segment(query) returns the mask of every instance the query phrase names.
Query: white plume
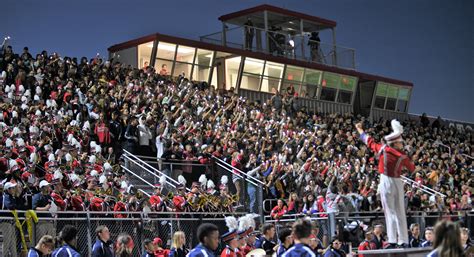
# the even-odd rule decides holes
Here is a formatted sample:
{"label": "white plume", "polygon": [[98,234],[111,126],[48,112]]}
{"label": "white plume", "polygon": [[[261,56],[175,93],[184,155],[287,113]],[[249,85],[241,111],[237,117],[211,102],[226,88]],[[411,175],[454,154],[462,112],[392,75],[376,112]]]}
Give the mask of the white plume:
{"label": "white plume", "polygon": [[201,184],[202,185],[206,186],[207,184],[207,179],[205,175],[206,174],[202,174],[199,178],[199,180],[198,180]]}
{"label": "white plume", "polygon": [[72,139],[74,136],[73,134],[68,134],[67,141],[69,143],[71,143]]}
{"label": "white plume", "polygon": [[13,135],[15,135],[15,136],[21,133],[20,129],[18,127],[14,127],[13,131]]}
{"label": "white plume", "polygon": [[68,153],[65,155],[66,162],[67,161],[68,162],[72,161],[72,155]]}
{"label": "white plume", "polygon": [[16,166],[18,166],[18,164],[15,160],[10,160],[9,163],[10,170],[11,169]]}
{"label": "white plume", "polygon": [[34,101],[39,101],[40,99],[40,98],[36,93],[33,98]]}
{"label": "white plume", "polygon": [[90,163],[94,164],[96,161],[96,156],[92,155],[90,156],[89,157],[89,163]]}
{"label": "white plume", "polygon": [[12,147],[13,143],[13,141],[9,138],[7,138],[5,142],[5,146],[8,148]]}
{"label": "white plume", "polygon": [[226,185],[227,185],[228,181],[228,177],[225,175],[221,177],[221,184]]}
{"label": "white plume", "polygon": [[35,163],[37,159],[36,153],[31,153],[30,155],[29,162],[31,163]]}
{"label": "white plume", "polygon": [[18,147],[22,147],[25,146],[25,142],[22,138],[18,138],[17,141],[17,145]]}
{"label": "white plume", "polygon": [[55,156],[52,152],[48,157],[48,161],[55,161]]}
{"label": "white plume", "polygon": [[403,133],[403,127],[400,123],[400,122],[395,119],[394,118],[391,122],[391,125],[393,132],[398,133]]}
{"label": "white plume", "polygon": [[126,181],[122,181],[121,184],[121,189],[127,189],[128,187],[128,185]]}
{"label": "white plume", "polygon": [[90,173],[90,175],[95,177],[99,176],[99,174],[97,170],[92,170]]}
{"label": "white plume", "polygon": [[164,186],[166,182],[166,177],[167,176],[164,175],[160,176],[160,177],[159,181],[162,186]]}
{"label": "white plume", "polygon": [[229,229],[229,231],[233,231],[237,230],[239,226],[238,222],[236,218],[232,216],[228,216],[226,217],[225,218],[226,225]]}
{"label": "white plume", "polygon": [[181,175],[179,175],[178,178],[178,182],[181,184],[186,185],[186,181],[187,182],[185,178]]}
{"label": "white plume", "polygon": [[215,188],[215,185],[213,181],[212,180],[208,180],[207,185],[208,190],[210,188]]}
{"label": "white plume", "polygon": [[99,178],[99,184],[102,184],[106,182],[107,180],[106,176],[105,175],[101,175]]}
{"label": "white plume", "polygon": [[239,223],[239,227],[238,230],[240,231],[244,231],[250,228],[251,223],[249,219],[251,218],[247,216],[243,216],[238,219]]}

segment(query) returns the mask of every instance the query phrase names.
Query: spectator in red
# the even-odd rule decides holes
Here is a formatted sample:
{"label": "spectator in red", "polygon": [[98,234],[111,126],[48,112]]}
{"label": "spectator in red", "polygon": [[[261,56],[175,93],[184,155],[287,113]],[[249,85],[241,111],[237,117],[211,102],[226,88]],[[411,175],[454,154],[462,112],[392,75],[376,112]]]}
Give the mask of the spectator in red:
{"label": "spectator in red", "polygon": [[280,219],[281,217],[287,213],[287,207],[282,199],[278,199],[277,203],[277,207],[276,205],[272,210],[270,216],[275,219]]}
{"label": "spectator in red", "polygon": [[[370,229],[368,229],[365,234],[365,240],[359,244],[358,249],[359,251],[363,250],[364,251],[377,249],[377,247],[373,241],[373,231]],[[359,257],[364,257],[364,255],[363,254],[359,254]]]}
{"label": "spectator in red", "polygon": [[110,134],[110,132],[106,121],[105,120],[105,115],[102,111],[102,113],[100,113],[98,122],[96,124],[94,131],[95,134],[98,138],[98,140],[100,144],[109,145],[111,141]]}

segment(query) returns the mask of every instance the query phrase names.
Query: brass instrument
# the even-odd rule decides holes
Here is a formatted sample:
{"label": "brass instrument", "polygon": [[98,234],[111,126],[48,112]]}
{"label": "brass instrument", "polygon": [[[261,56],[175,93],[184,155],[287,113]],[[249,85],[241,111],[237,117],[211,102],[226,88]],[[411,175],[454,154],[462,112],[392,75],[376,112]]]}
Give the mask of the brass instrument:
{"label": "brass instrument", "polygon": [[238,203],[239,197],[237,194],[232,194],[234,195],[231,195],[227,197],[222,201],[222,205],[227,208],[228,207],[232,207],[230,206],[234,205],[237,201]]}

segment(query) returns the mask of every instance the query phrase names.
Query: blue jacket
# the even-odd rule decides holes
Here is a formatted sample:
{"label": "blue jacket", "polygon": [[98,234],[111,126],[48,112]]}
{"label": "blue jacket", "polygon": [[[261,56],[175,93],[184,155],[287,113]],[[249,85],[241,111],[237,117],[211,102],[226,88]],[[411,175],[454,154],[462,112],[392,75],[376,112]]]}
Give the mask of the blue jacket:
{"label": "blue jacket", "polygon": [[97,239],[92,248],[92,257],[114,257],[113,248],[112,249],[112,244],[108,243],[105,243],[99,239]]}
{"label": "blue jacket", "polygon": [[324,257],[342,257],[342,255],[338,252],[336,250],[329,248],[331,249],[329,249],[325,252]]}
{"label": "blue jacket", "polygon": [[27,257],[41,257],[44,255],[35,248],[30,248],[28,252],[28,253]]}
{"label": "blue jacket", "polygon": [[81,255],[72,247],[67,244],[64,245],[57,249],[52,253],[51,257],[81,257]]}
{"label": "blue jacket", "polygon": [[301,243],[297,244],[296,244],[285,252],[282,256],[283,257],[316,257],[316,256],[312,250],[307,246]]}
{"label": "blue jacket", "polygon": [[433,243],[429,241],[425,241],[421,243],[421,247],[430,247],[434,244]]}
{"label": "blue jacket", "polygon": [[203,245],[202,244],[198,244],[197,246],[188,253],[187,257],[215,257],[215,256],[214,252],[207,248]]}
{"label": "blue jacket", "polygon": [[276,254],[277,257],[281,257],[287,250],[281,243],[278,247]]}

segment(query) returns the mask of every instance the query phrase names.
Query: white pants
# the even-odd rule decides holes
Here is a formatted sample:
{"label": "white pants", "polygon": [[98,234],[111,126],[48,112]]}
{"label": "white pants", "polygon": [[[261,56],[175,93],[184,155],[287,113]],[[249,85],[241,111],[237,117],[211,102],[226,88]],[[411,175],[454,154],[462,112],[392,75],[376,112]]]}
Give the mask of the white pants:
{"label": "white pants", "polygon": [[406,214],[404,202],[404,182],[399,178],[394,178],[381,174],[380,179],[380,183],[378,189],[380,193],[381,201],[385,216],[387,234],[388,238],[388,243],[409,244]]}

